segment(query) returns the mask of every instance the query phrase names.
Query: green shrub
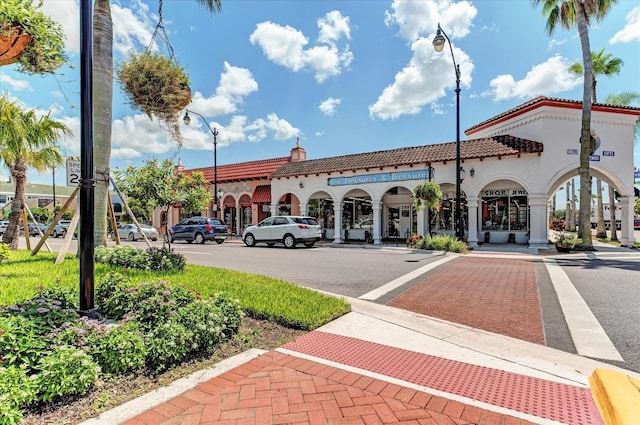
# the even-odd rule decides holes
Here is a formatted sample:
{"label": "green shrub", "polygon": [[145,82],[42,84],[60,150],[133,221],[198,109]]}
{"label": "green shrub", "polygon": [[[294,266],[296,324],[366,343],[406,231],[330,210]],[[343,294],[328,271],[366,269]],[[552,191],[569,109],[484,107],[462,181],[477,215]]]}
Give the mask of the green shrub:
{"label": "green shrub", "polygon": [[35,401],[36,397],[36,389],[35,382],[28,377],[24,369],[13,366],[7,367],[0,367],[0,423],[5,424],[15,424],[19,423],[23,416],[21,408]]}
{"label": "green shrub", "polygon": [[64,323],[61,327],[54,330],[46,336],[50,339],[53,346],[73,346],[84,349],[88,349],[92,343],[97,337],[96,335],[104,335],[111,327],[94,319],[86,317],[80,317],[77,321]]}
{"label": "green shrub", "polygon": [[125,313],[127,313],[133,303],[133,285],[130,278],[126,274],[116,271],[111,271],[102,275],[98,280],[98,284],[95,290],[95,302],[102,315],[117,320],[121,319]]}
{"label": "green shrub", "polygon": [[159,372],[167,369],[171,366],[181,361],[192,351],[198,349],[198,345],[193,342],[194,333],[181,324],[176,321],[171,321],[162,324],[151,330],[145,337],[145,342],[149,351],[146,360],[147,366],[152,370]]}
{"label": "green shrub", "polygon": [[181,254],[172,252],[167,248],[151,247],[145,251],[149,257],[150,269],[156,271],[171,272],[184,270],[186,263],[185,257]]}
{"label": "green shrub", "polygon": [[39,334],[43,335],[60,326],[64,323],[73,321],[78,319],[78,314],[72,309],[63,307],[63,302],[56,299],[35,298],[12,306],[7,306],[0,311],[0,315],[9,316],[22,316],[30,319],[36,327]]}
{"label": "green shrub", "polygon": [[89,353],[94,360],[101,368],[103,372],[110,374],[123,374],[144,368],[147,352],[147,348],[140,332],[137,324],[132,321],[121,326],[113,326],[107,332],[101,333],[93,333],[91,339]]}
{"label": "green shrub", "polygon": [[9,366],[26,367],[28,372],[35,369],[37,363],[40,358],[48,353],[50,346],[49,342],[43,336],[38,325],[32,321],[24,317],[18,316],[0,316],[0,363],[5,366]]}
{"label": "green shrub", "polygon": [[66,347],[59,347],[50,354],[42,358],[38,363],[37,367],[39,371],[35,379],[38,390],[38,400],[46,402],[50,402],[57,398],[65,395],[80,394],[86,391],[95,382],[98,377],[100,372],[100,368],[91,358],[88,354],[77,348],[65,346]]}
{"label": "green shrub", "polygon": [[79,297],[78,291],[65,287],[57,285],[57,286],[44,287],[36,288],[36,292],[35,299],[43,299],[51,302],[56,301],[60,301],[59,307],[63,309],[78,309],[77,301]]}
{"label": "green shrub", "polygon": [[131,290],[131,304],[123,307],[126,310],[125,319],[129,321],[134,320],[139,323],[144,332],[156,327],[159,323],[166,323],[170,318],[176,314],[178,309],[187,305],[195,301],[196,297],[192,292],[179,286],[171,286],[167,281],[161,281],[156,283],[149,283],[145,282],[141,283]]}
{"label": "green shrub", "polygon": [[225,337],[225,327],[224,323],[225,319],[222,309],[215,304],[213,300],[198,300],[180,309],[175,318],[176,321],[193,332],[192,349],[207,352],[212,352],[215,348]]}
{"label": "green shrub", "polygon": [[467,252],[467,246],[465,242],[458,240],[455,236],[446,234],[439,234],[435,235],[426,235],[416,243],[416,248],[430,250],[463,253]]}
{"label": "green shrub", "polygon": [[0,263],[2,263],[9,262],[11,255],[11,251],[8,244],[2,243],[0,241]]}
{"label": "green shrub", "polygon": [[132,268],[140,270],[151,270],[150,259],[148,255],[143,251],[132,246],[128,245],[119,245],[121,246],[110,247],[100,246],[95,248],[94,253],[95,260],[96,262],[108,264],[112,266],[124,268]]}
{"label": "green shrub", "polygon": [[221,309],[224,320],[224,328],[223,330],[227,338],[237,333],[244,315],[239,300],[233,298],[225,292],[214,294],[213,303]]}

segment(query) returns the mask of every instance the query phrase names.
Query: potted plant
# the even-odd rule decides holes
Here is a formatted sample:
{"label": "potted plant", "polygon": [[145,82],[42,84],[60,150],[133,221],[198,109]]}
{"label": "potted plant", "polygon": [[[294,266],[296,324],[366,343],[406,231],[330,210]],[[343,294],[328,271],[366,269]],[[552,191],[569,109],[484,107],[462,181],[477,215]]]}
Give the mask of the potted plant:
{"label": "potted plant", "polygon": [[38,9],[43,2],[35,3],[31,0],[1,0],[0,5],[0,65],[5,65],[17,62],[19,72],[30,74],[39,74],[52,73],[65,63],[67,58],[64,52],[64,35],[61,25],[51,19]]}
{"label": "potted plant", "polygon": [[414,208],[419,211],[427,208],[430,210],[434,210],[439,207],[443,195],[439,185],[433,181],[428,181],[416,186],[413,191],[414,203]]}
{"label": "potted plant", "polygon": [[555,244],[557,252],[570,252],[574,248],[575,244],[575,239],[573,234],[566,232],[559,232],[555,240]]}
{"label": "potted plant", "polygon": [[191,102],[191,91],[189,87],[189,79],[183,68],[173,59],[156,52],[146,51],[138,53],[133,53],[128,59],[116,66],[117,76],[121,87],[127,96],[131,106],[142,111],[151,118],[157,117],[171,133],[176,140],[180,143],[179,122],[179,113]]}

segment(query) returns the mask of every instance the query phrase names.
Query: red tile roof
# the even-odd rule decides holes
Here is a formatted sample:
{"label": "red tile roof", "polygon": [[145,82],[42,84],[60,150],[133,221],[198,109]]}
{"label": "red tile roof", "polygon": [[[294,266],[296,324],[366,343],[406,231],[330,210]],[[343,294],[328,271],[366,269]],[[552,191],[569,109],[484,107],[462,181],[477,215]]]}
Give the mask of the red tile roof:
{"label": "red tile roof", "polygon": [[[217,183],[223,183],[267,179],[278,167],[290,161],[290,156],[276,158],[223,165],[217,165]],[[211,182],[213,181],[214,173],[213,165],[209,167],[205,167],[186,170],[186,172],[191,173],[197,171],[201,171],[206,179]]]}
{"label": "red tile roof", "polygon": [[[577,100],[572,100],[557,98],[551,98],[543,96],[539,96],[500,114],[486,120],[465,130],[465,134],[469,135],[477,132],[480,128],[484,128],[492,124],[503,121],[516,115],[544,106],[552,106],[563,107],[569,109],[582,109],[582,102]],[[593,111],[610,111],[618,113],[626,113],[634,115],[640,115],[640,107],[625,106],[599,103],[595,103],[591,106]]]}
{"label": "red tile roof", "polygon": [[[277,178],[327,173],[374,169],[379,168],[418,165],[423,166],[430,163],[456,161],[456,142],[448,143],[410,147],[381,151],[294,162],[286,163],[274,171],[271,177]],[[476,158],[497,157],[544,152],[542,143],[506,135],[483,138],[460,141],[461,160]]]}

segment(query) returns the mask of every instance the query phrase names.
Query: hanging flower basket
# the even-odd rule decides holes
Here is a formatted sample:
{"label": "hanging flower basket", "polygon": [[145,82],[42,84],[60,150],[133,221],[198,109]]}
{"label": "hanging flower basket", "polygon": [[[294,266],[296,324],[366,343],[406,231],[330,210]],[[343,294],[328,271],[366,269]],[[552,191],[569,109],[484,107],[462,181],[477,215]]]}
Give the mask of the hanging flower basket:
{"label": "hanging flower basket", "polygon": [[0,34],[0,66],[10,64],[15,62],[19,59],[27,45],[31,42],[32,38],[31,36],[14,27],[13,29],[4,34]]}
{"label": "hanging flower basket", "polygon": [[441,200],[443,196],[439,184],[432,181],[427,181],[415,187],[413,191],[414,201],[414,206],[417,210],[421,210],[427,208],[431,210],[437,209],[440,205]]}
{"label": "hanging flower basket", "polygon": [[0,66],[14,63],[18,63],[17,71],[29,74],[39,74],[52,73],[66,62],[67,58],[64,53],[64,34],[60,25],[38,10],[39,5],[30,0],[0,0]]}
{"label": "hanging flower basket", "polygon": [[188,77],[183,68],[171,58],[156,52],[147,51],[133,54],[126,60],[118,65],[116,69],[120,86],[125,93],[131,106],[142,111],[151,118],[156,117],[179,143],[181,139],[179,131],[179,114],[191,101],[191,94]]}

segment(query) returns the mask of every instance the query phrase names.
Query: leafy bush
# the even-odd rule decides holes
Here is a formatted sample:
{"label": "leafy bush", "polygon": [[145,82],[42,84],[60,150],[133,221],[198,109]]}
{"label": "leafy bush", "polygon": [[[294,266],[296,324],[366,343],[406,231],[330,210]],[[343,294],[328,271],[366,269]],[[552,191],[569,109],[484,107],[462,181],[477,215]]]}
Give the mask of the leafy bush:
{"label": "leafy bush", "polygon": [[214,294],[213,303],[221,309],[224,320],[224,333],[227,338],[236,333],[237,333],[244,315],[239,300],[233,298],[225,292],[221,293]]}
{"label": "leafy bush", "polygon": [[46,335],[51,341],[53,346],[74,346],[79,348],[88,349],[96,338],[96,335],[105,335],[111,326],[101,323],[97,320],[82,316],[79,320],[72,322],[65,323],[60,327]]}
{"label": "leafy bush", "polygon": [[171,272],[184,270],[186,263],[185,257],[181,254],[172,252],[167,248],[151,247],[146,250],[146,252],[149,257],[150,270],[159,271]]}
{"label": "leafy bush", "polygon": [[10,261],[11,251],[8,244],[2,243],[0,241],[0,264],[3,263]]}
{"label": "leafy bush", "polygon": [[222,341],[225,337],[225,328],[224,324],[225,318],[221,308],[215,304],[213,300],[198,300],[180,309],[174,320],[193,332],[193,340],[192,349],[210,352],[214,350],[216,345]]}
{"label": "leafy bush", "polygon": [[446,234],[439,234],[435,235],[426,235],[416,243],[416,247],[420,249],[465,253],[467,250],[467,246],[465,242],[458,240],[455,236]]}
{"label": "leafy bush", "polygon": [[104,274],[98,279],[98,284],[95,290],[95,302],[100,311],[105,316],[117,320],[121,319],[125,313],[129,311],[133,302],[132,286],[131,279],[124,273],[116,271],[112,271]]}
{"label": "leafy bush", "polygon": [[36,387],[35,382],[28,377],[24,369],[13,366],[7,367],[0,367],[0,419],[2,424],[17,424],[23,418],[21,406],[27,405],[33,402],[36,398]]}
{"label": "leafy bush", "polygon": [[152,370],[159,372],[167,369],[171,366],[181,361],[193,350],[198,348],[197,344],[193,342],[194,333],[181,324],[176,321],[171,321],[162,324],[151,330],[145,337],[145,342],[149,350],[146,359],[147,366]]}
{"label": "leafy bush", "polygon": [[148,351],[138,326],[134,321],[120,326],[113,326],[107,332],[101,333],[93,333],[93,337],[91,338],[89,354],[101,368],[103,372],[111,374],[122,374],[143,368],[145,364],[145,359]]}
{"label": "leafy bush", "polygon": [[35,299],[43,299],[51,302],[56,301],[60,302],[59,307],[63,309],[78,309],[77,300],[79,299],[79,295],[77,291],[69,288],[57,285],[58,286],[42,287],[36,288],[36,292]]}
{"label": "leafy bush", "polygon": [[130,268],[141,270],[151,270],[150,259],[148,255],[143,251],[129,245],[119,245],[121,246],[109,247],[102,246],[96,247],[94,251],[95,261],[101,263],[105,263],[115,267]]}
{"label": "leafy bush", "polygon": [[125,307],[126,313],[125,318],[128,320],[134,320],[139,323],[143,331],[147,331],[157,326],[158,324],[167,322],[171,317],[175,315],[178,309],[187,305],[195,301],[196,297],[193,293],[188,290],[178,286],[171,286],[167,281],[161,281],[157,283],[141,283],[134,288],[131,293],[132,297],[130,305]]}
{"label": "leafy bush", "polygon": [[32,321],[24,317],[18,316],[0,316],[0,364],[8,366],[26,367],[28,372],[36,367],[38,360],[48,352],[50,347],[48,342],[42,335],[38,326]]}
{"label": "leafy bush", "polygon": [[66,346],[67,347],[60,347],[41,359],[38,363],[37,368],[39,372],[36,376],[36,382],[38,390],[38,400],[46,402],[50,402],[59,397],[69,394],[80,394],[86,391],[96,380],[100,372],[100,367],[93,361],[89,355],[80,349]]}
{"label": "leafy bush", "polygon": [[63,302],[56,299],[35,298],[12,306],[8,306],[0,311],[4,315],[25,317],[30,319],[37,328],[36,332],[43,335],[67,322],[73,321],[78,319],[78,315],[75,310],[63,307]]}

